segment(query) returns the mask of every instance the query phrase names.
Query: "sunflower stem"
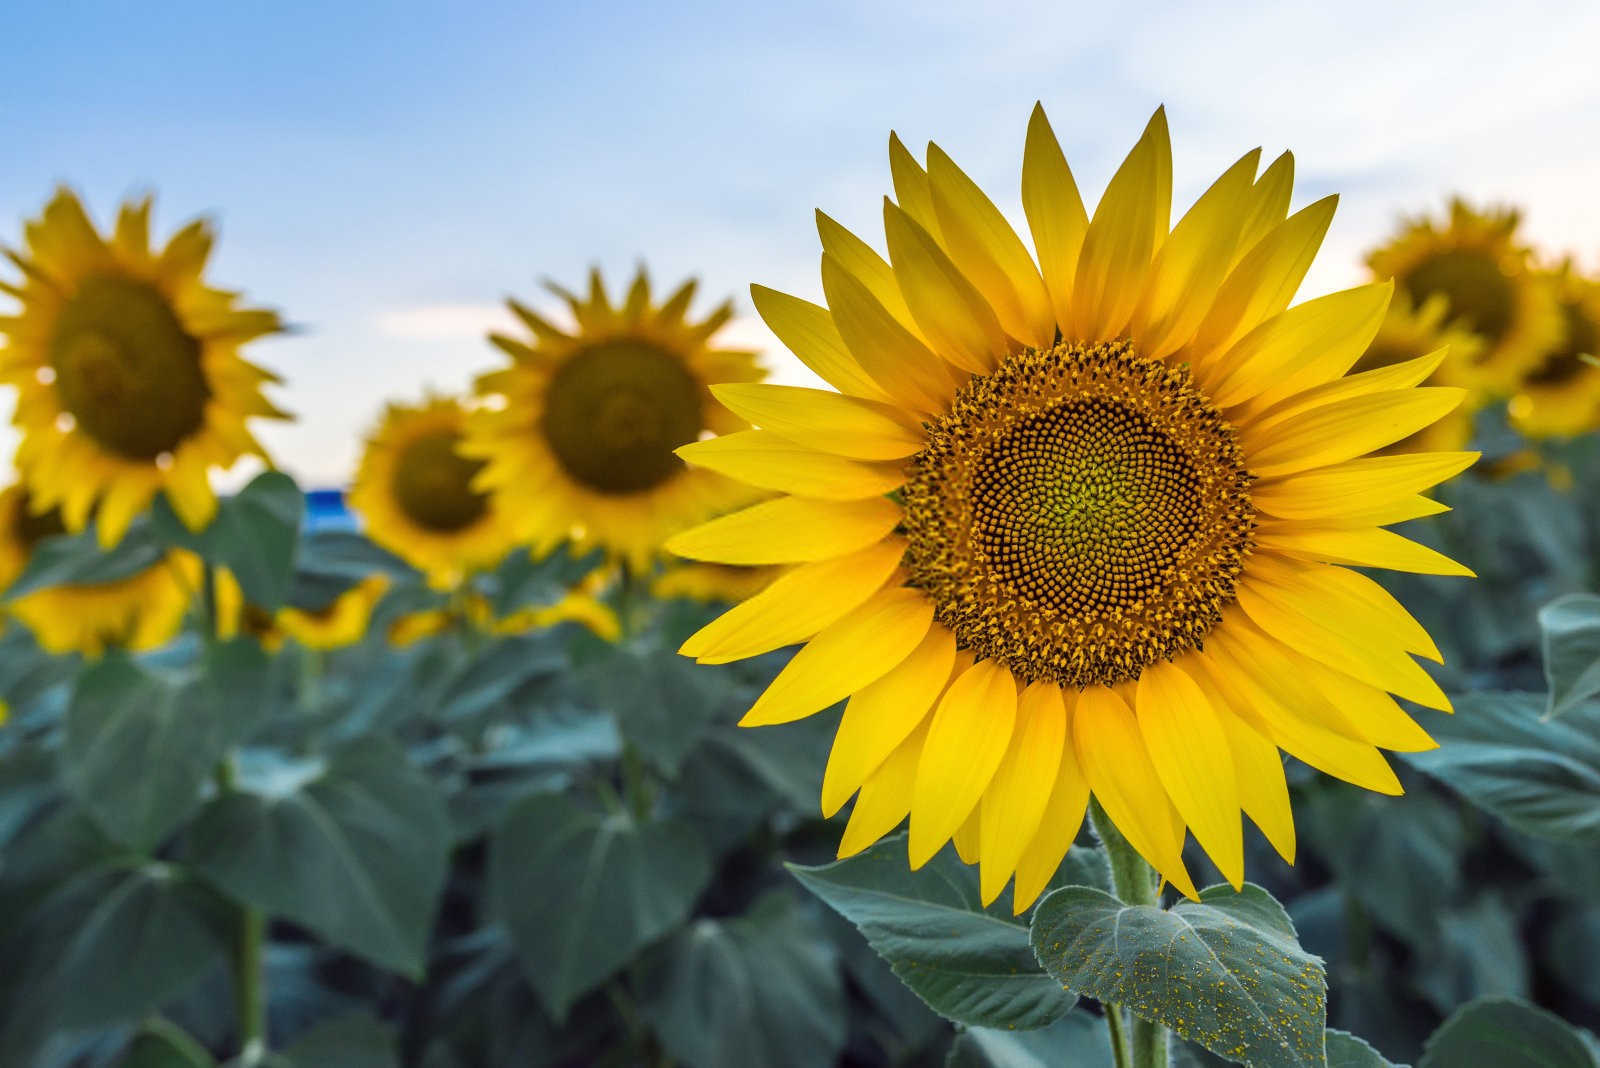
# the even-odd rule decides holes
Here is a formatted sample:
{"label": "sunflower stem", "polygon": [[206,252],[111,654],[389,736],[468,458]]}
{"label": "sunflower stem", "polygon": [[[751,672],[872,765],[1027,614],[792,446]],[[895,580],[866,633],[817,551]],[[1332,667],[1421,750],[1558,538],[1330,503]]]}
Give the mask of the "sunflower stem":
{"label": "sunflower stem", "polygon": [[[1158,894],[1159,880],[1156,874],[1124,837],[1096,799],[1091,798],[1089,805],[1090,820],[1104,848],[1115,894],[1122,903],[1135,906],[1156,906],[1159,902]],[[1168,1068],[1168,1039],[1166,1028],[1130,1014],[1131,1024],[1125,1025],[1120,1005],[1104,1004],[1118,1068]]]}
{"label": "sunflower stem", "polygon": [[[240,903],[237,908],[233,961],[240,1050],[239,1063],[246,1068],[259,1064],[266,1052],[266,991],[264,979],[264,955],[267,921],[266,914],[259,909]],[[224,793],[233,792],[236,784],[236,773],[231,757],[224,757],[215,767],[214,778],[218,789]]]}

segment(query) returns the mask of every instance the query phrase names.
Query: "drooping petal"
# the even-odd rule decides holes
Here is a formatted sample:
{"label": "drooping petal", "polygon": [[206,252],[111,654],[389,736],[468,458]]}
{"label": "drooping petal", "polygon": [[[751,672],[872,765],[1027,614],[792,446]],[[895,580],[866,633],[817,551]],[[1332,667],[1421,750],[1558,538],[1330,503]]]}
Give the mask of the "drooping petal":
{"label": "drooping petal", "polygon": [[1017,724],[1006,753],[979,805],[982,843],[981,894],[985,906],[997,899],[1036,833],[1053,791],[1066,740],[1066,714],[1061,689],[1054,682],[1042,681],[1030,685],[1018,699]]}
{"label": "drooping petal", "polygon": [[824,775],[821,793],[822,815],[830,818],[923,720],[947,685],[955,659],[955,639],[949,631],[936,623],[909,657],[882,677],[851,696],[839,724]]}
{"label": "drooping petal", "polygon": [[1103,686],[1089,686],[1080,695],[1073,714],[1072,734],[1076,757],[1094,796],[1098,799],[1117,828],[1153,868],[1188,897],[1197,898],[1197,892],[1183,864],[1181,834],[1175,836],[1171,804],[1140,733],[1134,713],[1117,693]]}
{"label": "drooping petal", "polygon": [[910,812],[913,786],[928,730],[926,717],[866,779],[861,787],[836,853],[841,859],[855,855],[872,845],[895,828]]}
{"label": "drooping petal", "polygon": [[1138,681],[1136,717],[1146,749],[1173,804],[1220,871],[1237,890],[1242,886],[1244,860],[1237,778],[1227,737],[1202,689],[1177,665],[1166,661],[1143,668]]}
{"label": "drooping petal", "polygon": [[678,651],[703,663],[724,663],[753,656],[807,639],[861,605],[888,582],[898,566],[904,550],[903,540],[892,538],[850,554],[800,566],[784,574],[759,593],[728,610],[687,639]]}
{"label": "drooping petal", "polygon": [[813,714],[836,703],[882,677],[910,655],[924,639],[932,622],[933,606],[920,591],[898,586],[878,593],[857,610],[822,630],[792,658],[741,720],[740,726],[759,726],[790,722]]}
{"label": "drooping petal", "polygon": [[[1052,791],[1033,837],[1018,860],[1013,885],[1013,912],[1019,915],[1034,902],[1055,874],[1080,829],[1086,813],[1090,790],[1088,782],[1078,761],[1072,737],[1072,707],[1067,707],[1067,732]],[[1075,695],[1063,692],[1063,700],[1070,706],[1075,704]]]}
{"label": "drooping petal", "polygon": [[1005,754],[1015,723],[1017,707],[1016,683],[1005,665],[987,660],[976,664],[951,683],[931,718],[928,739],[921,758],[913,794],[909,852],[912,869],[920,868],[945,844],[976,807]]}

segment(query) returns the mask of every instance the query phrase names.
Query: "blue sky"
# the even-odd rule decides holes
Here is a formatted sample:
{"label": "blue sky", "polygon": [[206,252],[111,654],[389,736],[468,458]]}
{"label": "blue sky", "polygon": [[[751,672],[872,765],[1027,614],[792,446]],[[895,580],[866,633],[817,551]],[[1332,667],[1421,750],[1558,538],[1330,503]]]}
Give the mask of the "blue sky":
{"label": "blue sky", "polygon": [[539,278],[578,282],[592,263],[617,279],[642,260],[663,284],[697,274],[705,305],[731,294],[742,312],[729,334],[762,347],[780,378],[805,378],[748,311],[751,280],[817,298],[814,206],[875,238],[891,127],[913,146],[937,139],[1016,221],[1022,139],[1032,102],[1043,100],[1088,198],[1096,195],[1156,104],[1167,104],[1174,139],[1176,200],[1180,208],[1246,148],[1296,151],[1299,202],[1339,190],[1342,207],[1306,293],[1359,280],[1359,253],[1405,212],[1437,207],[1449,191],[1524,204],[1531,237],[1600,268],[1600,128],[1600,6],[1588,0],[1510,5],[1378,2],[1073,5],[1060,3],[587,4],[55,3],[9,11],[0,56],[7,83],[0,154],[0,241],[12,244],[57,181],[75,185],[103,221],[124,194],[155,190],[159,229],[208,213],[222,229],[214,280],[282,310],[302,330],[257,346],[255,356],[290,379],[280,398],[301,419],[262,434],[279,463],[311,485],[342,483],[383,400],[460,388],[497,358],[480,337],[508,293],[545,305]]}

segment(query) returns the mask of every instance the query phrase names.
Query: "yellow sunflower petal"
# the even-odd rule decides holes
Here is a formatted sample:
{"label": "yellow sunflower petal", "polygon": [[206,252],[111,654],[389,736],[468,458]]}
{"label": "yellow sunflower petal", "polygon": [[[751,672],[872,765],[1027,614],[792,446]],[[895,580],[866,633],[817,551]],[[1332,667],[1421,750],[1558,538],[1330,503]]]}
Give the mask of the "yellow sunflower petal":
{"label": "yellow sunflower petal", "polygon": [[822,815],[830,818],[925,718],[949,680],[955,659],[955,639],[947,629],[935,624],[912,654],[882,677],[851,696],[838,727],[824,775],[821,793]]}
{"label": "yellow sunflower petal", "polygon": [[676,454],[695,466],[708,469],[745,483],[801,497],[845,501],[881,496],[899,487],[905,479],[901,466],[893,463],[865,463],[802,446],[768,430],[748,430],[718,436],[678,447]]}
{"label": "yellow sunflower petal", "polygon": [[1067,162],[1041,105],[1036,104],[1029,121],[1022,174],[1022,200],[1056,323],[1071,324],[1073,289],[1079,257],[1089,220],[1080,194]]}
{"label": "yellow sunflower petal", "polygon": [[930,347],[947,361],[972,374],[985,374],[993,370],[999,356],[1006,350],[1006,338],[998,320],[981,293],[961,273],[930,234],[902,209],[886,197],[883,206],[885,230],[891,259],[902,293]]}
{"label": "yellow sunflower petal", "polygon": [[741,726],[762,726],[788,722],[807,717],[838,702],[882,677],[914,651],[929,631],[934,607],[920,591],[898,586],[874,595],[859,609],[822,630],[794,656],[740,721]]}
{"label": "yellow sunflower petal", "polygon": [[836,326],[848,349],[867,374],[903,406],[929,415],[942,409],[953,388],[953,380],[943,360],[889,314],[861,282],[850,275],[830,256],[824,253],[821,270],[823,287]]}
{"label": "yellow sunflower petal", "polygon": [[691,559],[734,564],[776,564],[819,560],[858,551],[887,536],[903,518],[900,506],[885,498],[840,502],[783,497],[716,519],[667,539],[665,546],[669,552]]}
{"label": "yellow sunflower petal", "polygon": [[711,386],[711,392],[723,405],[752,424],[811,448],[861,460],[895,460],[913,455],[927,443],[921,430],[901,419],[887,406],[825,390],[765,383],[731,383]]}
{"label": "yellow sunflower petal", "polygon": [[901,539],[888,539],[857,552],[804,565],[787,572],[757,594],[735,606],[684,641],[679,652],[705,663],[724,663],[756,655],[808,639],[866,601],[887,583],[899,564],[905,546]]}
{"label": "yellow sunflower petal", "polygon": [[1229,883],[1238,889],[1242,886],[1244,861],[1237,779],[1227,736],[1203,691],[1178,665],[1168,662],[1145,667],[1138,679],[1136,718],[1147,752],[1173,804]]}
{"label": "yellow sunflower petal", "polygon": [[1212,681],[1211,672],[1202,665],[1194,664],[1187,673],[1205,692],[1227,737],[1237,778],[1241,807],[1285,861],[1293,864],[1296,850],[1296,838],[1291,804],[1281,757],[1273,742],[1231,709],[1231,703]]}
{"label": "yellow sunflower petal", "polygon": [[817,227],[823,251],[834,258],[844,270],[861,282],[895,319],[921,340],[921,332],[906,303],[893,268],[864,240],[819,210],[816,214]]}
{"label": "yellow sunflower petal", "polygon": [[909,853],[912,869],[920,868],[945,844],[976,807],[1007,750],[1016,719],[1017,694],[1015,681],[1006,666],[988,660],[974,665],[952,683],[930,719],[929,736],[920,761],[913,793]]}
{"label": "yellow sunflower petal", "polygon": [[1237,262],[1286,218],[1291,197],[1294,174],[1294,162],[1292,153],[1286,151],[1280,155],[1254,183],[1230,267]]}
{"label": "yellow sunflower petal", "polygon": [[[1082,825],[1090,792],[1088,782],[1078,761],[1072,738],[1072,711],[1069,706],[1066,721],[1067,732],[1051,793],[1037,828],[1017,862],[1013,888],[1013,912],[1019,915],[1033,903],[1055,874]],[[1075,703],[1075,695],[1063,692],[1063,700],[1070,706]]]}
{"label": "yellow sunflower petal", "polygon": [[1048,292],[1030,255],[1014,229],[981,189],[938,146],[930,144],[928,151],[928,172],[934,205],[945,244],[951,257],[993,310],[1005,332],[1033,347],[1047,348],[1054,342],[1056,323]]}
{"label": "yellow sunflower petal", "polygon": [[920,226],[937,240],[943,239],[933,201],[927,173],[894,132],[890,133],[890,154],[891,176],[898,203]]}
{"label": "yellow sunflower petal", "polygon": [[1071,333],[1075,340],[1090,343],[1113,339],[1121,334],[1140,299],[1155,251],[1170,219],[1171,165],[1170,140],[1163,108],[1156,111],[1142,136],[1112,178],[1085,232],[1073,287]]}
{"label": "yellow sunflower petal", "polygon": [[981,858],[981,831],[980,812],[976,807],[953,835],[952,840],[959,858],[968,865],[977,865]]}
{"label": "yellow sunflower petal", "polygon": [[843,393],[872,400],[891,401],[891,395],[871,378],[848,350],[827,309],[781,292],[757,285],[751,285],[752,301],[763,321],[783,343],[804,365]]}
{"label": "yellow sunflower petal", "polygon": [[1282,383],[1308,373],[1315,378],[1314,384],[1345,373],[1367,349],[1383,321],[1392,292],[1392,283],[1385,282],[1351,289],[1306,301],[1271,318],[1238,341],[1212,363],[1208,373],[1210,398],[1220,407],[1230,407],[1272,390],[1279,391]]}
{"label": "yellow sunflower petal", "polygon": [[1286,519],[1310,521],[1335,518],[1356,509],[1412,496],[1457,474],[1471,466],[1481,454],[1474,452],[1442,452],[1402,454],[1358,459],[1298,473],[1289,478],[1263,479],[1251,488],[1252,503],[1264,512]]}
{"label": "yellow sunflower petal", "polygon": [[876,842],[895,828],[909,814],[914,783],[928,730],[926,717],[866,779],[860,789],[836,854],[841,859],[856,855]]}
{"label": "yellow sunflower petal", "polygon": [[1182,839],[1173,833],[1171,803],[1142,738],[1134,713],[1119,695],[1106,687],[1090,686],[1081,693],[1073,713],[1072,734],[1076,756],[1091,790],[1120,832],[1160,875],[1191,899],[1198,896],[1181,858]]}
{"label": "yellow sunflower petal", "polygon": [[1470,569],[1434,550],[1390,531],[1379,529],[1350,529],[1310,527],[1297,524],[1264,526],[1257,532],[1256,541],[1258,549],[1271,549],[1317,561],[1414,573],[1470,577],[1474,574]]}
{"label": "yellow sunflower petal", "polygon": [[1000,895],[1038,830],[1054,788],[1066,740],[1067,719],[1061,688],[1053,682],[1044,681],[1031,684],[1018,699],[1016,727],[1004,757],[980,802],[978,813],[981,825],[981,896],[986,907]]}
{"label": "yellow sunflower petal", "polygon": [[1317,408],[1292,421],[1262,432],[1246,426],[1240,435],[1251,456],[1251,470],[1260,478],[1280,477],[1345,461],[1394,443],[1431,424],[1461,404],[1467,391],[1453,387],[1423,387],[1354,397]]}

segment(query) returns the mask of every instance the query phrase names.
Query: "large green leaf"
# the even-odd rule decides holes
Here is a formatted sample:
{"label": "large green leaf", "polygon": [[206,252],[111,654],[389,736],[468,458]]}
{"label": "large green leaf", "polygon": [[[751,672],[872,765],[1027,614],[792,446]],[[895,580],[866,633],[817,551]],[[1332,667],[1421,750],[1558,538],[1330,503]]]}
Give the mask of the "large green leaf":
{"label": "large green leaf", "polygon": [[498,639],[463,660],[449,677],[438,697],[436,707],[445,719],[454,720],[473,716],[492,708],[530,680],[560,671],[566,664],[559,646],[546,634],[535,633]]}
{"label": "large green leaf", "polygon": [[1541,630],[1544,668],[1550,691],[1546,717],[1553,718],[1574,710],[1586,702],[1600,698],[1600,594],[1572,594],[1553,601],[1540,610],[1538,617]]}
{"label": "large green leaf", "polygon": [[1386,1059],[1366,1041],[1346,1032],[1331,1029],[1327,1030],[1327,1068],[1401,1068]]}
{"label": "large green leaf", "polygon": [[27,977],[14,998],[0,1009],[0,1064],[32,1064],[30,1052],[52,1028],[93,1027],[139,1019],[198,980],[224,952],[224,917],[217,900],[171,865],[153,862],[138,864],[112,862],[85,869],[59,885],[24,916],[11,918],[16,936],[4,944],[6,968]]}
{"label": "large green leaf", "polygon": [[621,645],[603,659],[585,665],[584,672],[593,701],[616,717],[622,737],[667,776],[674,776],[719,712],[728,713],[729,693],[727,672],[700,666],[666,649],[637,650]]}
{"label": "large green leaf", "polygon": [[701,1068],[744,1068],[753,1064],[778,1068],[829,1068],[837,1062],[847,1030],[844,992],[836,955],[815,915],[798,907],[789,894],[773,890],[759,899],[745,915],[729,920],[699,919],[647,954],[639,967],[637,988],[643,1009],[665,1051],[679,1062]]}
{"label": "large green leaf", "polygon": [[295,568],[286,602],[295,607],[316,612],[324,608],[337,596],[371,576],[380,575],[399,580],[416,578],[416,572],[406,563],[360,534],[342,530],[320,530],[306,533],[300,541],[295,561]]}
{"label": "large green leaf", "polygon": [[1465,1005],[1449,1017],[1429,1039],[1419,1068],[1459,1068],[1481,1065],[1497,1068],[1596,1068],[1600,1064],[1577,1030],[1553,1014],[1522,1001],[1504,998],[1483,998]]}
{"label": "large green leaf", "polygon": [[600,814],[560,794],[535,794],[508,811],[491,844],[490,879],[497,910],[509,929],[529,980],[553,1016],[562,1020],[574,1002],[635,958],[643,948],[680,926],[712,875],[710,859],[695,827],[673,819],[639,824],[623,812]]}
{"label": "large green leaf", "polygon": [[226,749],[256,726],[269,709],[265,657],[252,643],[242,641],[208,648],[194,676],[182,679],[153,673],[120,656],[111,656],[90,667],[80,678],[67,712],[61,759],[63,782],[110,836],[141,850],[150,850],[163,839],[201,802],[201,787]]}
{"label": "large green leaf", "polygon": [[211,1068],[216,1062],[208,1051],[186,1032],[170,1021],[158,1017],[146,1023],[135,1036],[118,1068]]}
{"label": "large green leaf", "polygon": [[1545,701],[1540,695],[1515,693],[1477,693],[1458,700],[1455,715],[1424,714],[1421,722],[1441,745],[1437,750],[1403,755],[1405,759],[1521,831],[1550,838],[1600,842],[1600,706],[1572,711],[1558,720],[1543,720]]}
{"label": "large green leaf", "polygon": [[1265,1068],[1297,1068],[1324,1064],[1326,980],[1322,962],[1300,948],[1292,924],[1281,906],[1264,890],[1248,883],[1240,894],[1223,885],[1204,890],[1199,903],[1184,901],[1167,911],[1153,906],[1130,906],[1095,888],[1069,886],[1048,895],[1036,909],[1031,934],[1032,947],[1048,973],[1065,987],[1107,1003],[1122,1005],[1141,1018],[1154,1021],[1213,1052]]}
{"label": "large green leaf", "polygon": [[282,1059],[294,1068],[397,1068],[399,1061],[396,1037],[393,1028],[366,1012],[355,1012],[324,1021],[299,1038],[281,1054]]}
{"label": "large green leaf", "polygon": [[35,545],[23,570],[4,592],[4,598],[9,600],[40,589],[72,585],[92,585],[118,581],[145,570],[157,563],[168,550],[150,521],[141,516],[133,522],[121,541],[108,552],[99,548],[97,531],[92,522],[83,532],[47,537]]}
{"label": "large green leaf", "polygon": [[266,610],[274,610],[284,602],[292,581],[299,530],[305,509],[304,495],[288,475],[270,470],[255,477],[238,495],[220,500],[214,520],[200,532],[189,531],[162,496],[157,499],[151,513],[154,527],[171,543],[190,549],[212,564],[228,567],[248,600]]}
{"label": "large green leaf", "polygon": [[431,782],[410,766],[403,752],[382,737],[368,736],[334,752],[317,774],[268,779],[254,792],[230,792],[210,803],[195,821],[190,837],[190,857],[195,868],[227,893],[267,912],[307,926],[331,942],[391,969],[417,977],[423,972],[427,942],[447,868],[451,831],[445,807]]}
{"label": "large green leaf", "polygon": [[1002,900],[986,910],[981,903],[977,869],[963,864],[948,848],[917,872],[908,870],[904,835],[896,835],[851,858],[816,867],[789,866],[791,872],[809,889],[859,928],[876,951],[890,963],[896,974],[936,1012],[961,1024],[1006,1029],[1041,1028],[1068,1012],[1075,1000],[1041,969],[1030,951],[1026,923],[1010,915]]}
{"label": "large green leaf", "polygon": [[1027,1031],[1013,1031],[985,1028],[968,1028],[956,1037],[946,1062],[946,1068],[1110,1068],[1114,1065],[1108,1029],[1103,1018],[1080,1009],[1069,1013],[1046,1027]]}

